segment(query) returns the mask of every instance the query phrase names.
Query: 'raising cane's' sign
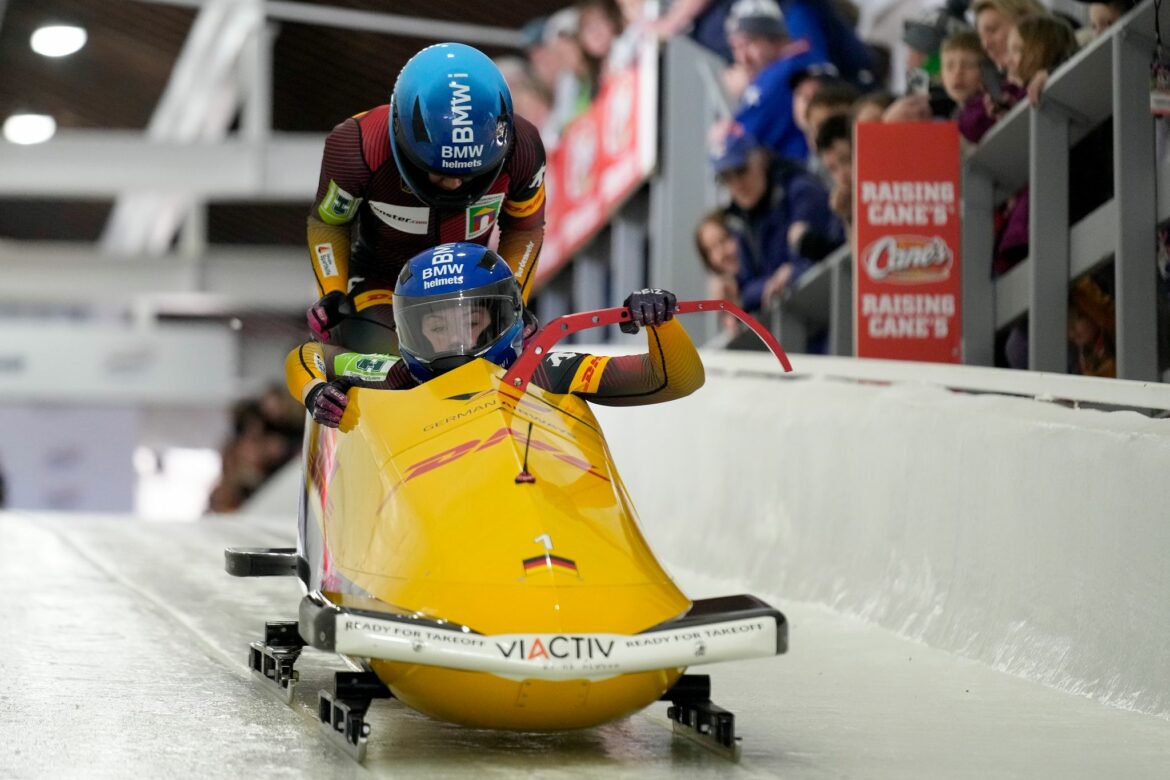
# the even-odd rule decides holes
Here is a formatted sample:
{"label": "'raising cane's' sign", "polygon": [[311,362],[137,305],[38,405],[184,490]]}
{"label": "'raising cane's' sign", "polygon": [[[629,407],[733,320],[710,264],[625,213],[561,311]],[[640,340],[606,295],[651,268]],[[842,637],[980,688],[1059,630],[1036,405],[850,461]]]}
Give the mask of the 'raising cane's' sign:
{"label": "'raising cane's' sign", "polygon": [[[956,124],[948,122],[892,123],[861,123],[855,127],[855,222],[855,348],[857,356],[942,362],[960,362],[961,279],[959,249],[960,232],[958,206],[959,146]],[[912,154],[890,154],[891,149],[913,150]]]}
{"label": "'raising cane's' sign", "polygon": [[950,276],[954,255],[945,241],[936,236],[930,237],[911,235],[890,235],[873,242],[862,251],[862,262],[866,272],[871,279],[910,284],[946,279]]}

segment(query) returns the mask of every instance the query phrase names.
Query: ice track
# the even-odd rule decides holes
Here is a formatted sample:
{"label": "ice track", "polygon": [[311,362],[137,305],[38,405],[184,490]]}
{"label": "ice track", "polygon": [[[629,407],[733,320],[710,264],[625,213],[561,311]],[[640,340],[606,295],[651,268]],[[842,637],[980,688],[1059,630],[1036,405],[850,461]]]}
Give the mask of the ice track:
{"label": "ice track", "polygon": [[[4,642],[0,664],[0,778],[374,777],[626,777],[929,778],[1166,777],[1170,774],[1170,722],[1109,707],[1004,674],[816,607],[779,601],[791,624],[791,652],[779,658],[710,667],[715,701],[737,713],[744,757],[737,766],[671,734],[663,703],[621,722],[585,731],[548,735],[474,731],[431,721],[394,702],[375,702],[368,717],[373,729],[366,765],[358,766],[323,739],[314,714],[316,694],[342,666],[337,659],[307,649],[297,666],[302,676],[293,710],[254,684],[245,665],[248,642],[260,636],[265,619],[294,619],[299,588],[292,579],[235,580],[222,572],[222,547],[289,545],[294,521],[220,520],[178,525],[99,517],[0,513],[0,583],[8,597],[0,608]],[[690,596],[712,595],[728,588],[679,575]]]}

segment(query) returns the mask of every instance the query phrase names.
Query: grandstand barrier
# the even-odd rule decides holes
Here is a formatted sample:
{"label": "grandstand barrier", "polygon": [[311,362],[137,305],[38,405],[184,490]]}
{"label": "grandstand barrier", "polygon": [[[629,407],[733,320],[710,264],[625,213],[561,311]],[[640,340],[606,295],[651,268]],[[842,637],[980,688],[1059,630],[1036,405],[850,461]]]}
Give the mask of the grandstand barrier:
{"label": "grandstand barrier", "polygon": [[[1068,281],[1114,260],[1118,377],[1145,380],[1158,379],[1155,239],[1157,223],[1170,216],[1170,204],[1158,182],[1161,161],[1155,158],[1154,120],[1149,111],[1148,76],[1154,49],[1154,0],[1146,0],[1054,73],[1037,108],[1021,103],[993,128],[965,162],[963,210],[964,312],[964,362],[985,365],[993,363],[995,331],[1028,316],[1030,369],[1065,371],[1066,349]],[[1113,198],[1070,227],[1069,223],[1069,150],[1095,128],[1111,120],[1113,124]],[[993,252],[992,214],[997,205],[1026,183],[1030,188],[1030,256],[998,280],[992,281],[989,274]],[[1162,24],[1170,24],[1170,10],[1162,9]]]}

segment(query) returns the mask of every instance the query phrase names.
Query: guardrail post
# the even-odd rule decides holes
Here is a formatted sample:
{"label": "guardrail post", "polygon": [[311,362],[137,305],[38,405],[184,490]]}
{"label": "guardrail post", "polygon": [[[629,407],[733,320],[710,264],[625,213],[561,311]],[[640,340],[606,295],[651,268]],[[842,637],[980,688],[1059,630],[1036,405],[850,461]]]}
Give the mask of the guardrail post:
{"label": "guardrail post", "polygon": [[1156,248],[1156,168],[1154,156],[1154,124],[1149,107],[1149,65],[1152,53],[1148,43],[1123,29],[1113,40],[1114,189],[1118,215],[1115,266],[1116,357],[1118,379],[1157,380]]}
{"label": "guardrail post", "polygon": [[994,364],[995,318],[995,293],[991,272],[995,238],[993,214],[995,208],[994,183],[989,173],[973,165],[964,165],[962,196],[962,258],[962,359],[965,364],[990,366]]}
{"label": "guardrail post", "polygon": [[645,188],[632,196],[614,217],[612,222],[611,265],[611,301],[606,305],[616,305],[631,291],[647,287],[647,228],[649,196]]}
{"label": "guardrail post", "polygon": [[852,272],[853,264],[853,254],[849,253],[834,259],[830,271],[830,302],[828,340],[828,354],[838,356],[853,356],[853,322],[854,308]]}
{"label": "guardrail post", "polygon": [[[604,308],[610,305],[608,286],[608,273],[610,265],[611,228],[607,227],[579,252],[571,265],[573,297],[572,308],[568,311],[584,311]],[[614,339],[610,329],[605,330],[604,342]]]}
{"label": "guardrail post", "polygon": [[1029,233],[1030,276],[1029,307],[1029,369],[1062,373],[1067,373],[1067,349],[1069,257],[1068,168],[1070,139],[1068,118],[1064,113],[1042,103],[1030,112]]}
{"label": "guardrail post", "polygon": [[[718,202],[715,180],[706,156],[708,129],[721,109],[703,87],[699,70],[717,58],[684,36],[675,36],[663,46],[660,83],[661,106],[660,121],[660,148],[658,174],[651,179],[649,283],[669,289],[681,298],[698,297],[706,293],[706,274],[696,255],[693,234],[700,216]],[[717,318],[700,318],[690,332],[703,342],[717,331]]]}

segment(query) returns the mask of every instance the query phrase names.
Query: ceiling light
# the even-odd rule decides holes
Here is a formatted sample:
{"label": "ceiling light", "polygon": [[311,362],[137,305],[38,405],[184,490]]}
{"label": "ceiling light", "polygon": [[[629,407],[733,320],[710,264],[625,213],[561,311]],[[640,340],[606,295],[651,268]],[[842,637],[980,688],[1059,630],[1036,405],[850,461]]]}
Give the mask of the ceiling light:
{"label": "ceiling light", "polygon": [[3,125],[3,137],[10,142],[18,144],[35,144],[49,140],[56,132],[56,122],[51,116],[38,114],[16,114],[7,118]]}
{"label": "ceiling light", "polygon": [[83,28],[65,25],[43,26],[34,32],[30,39],[30,45],[35,52],[47,57],[63,57],[74,53],[85,45],[87,38],[87,33]]}

